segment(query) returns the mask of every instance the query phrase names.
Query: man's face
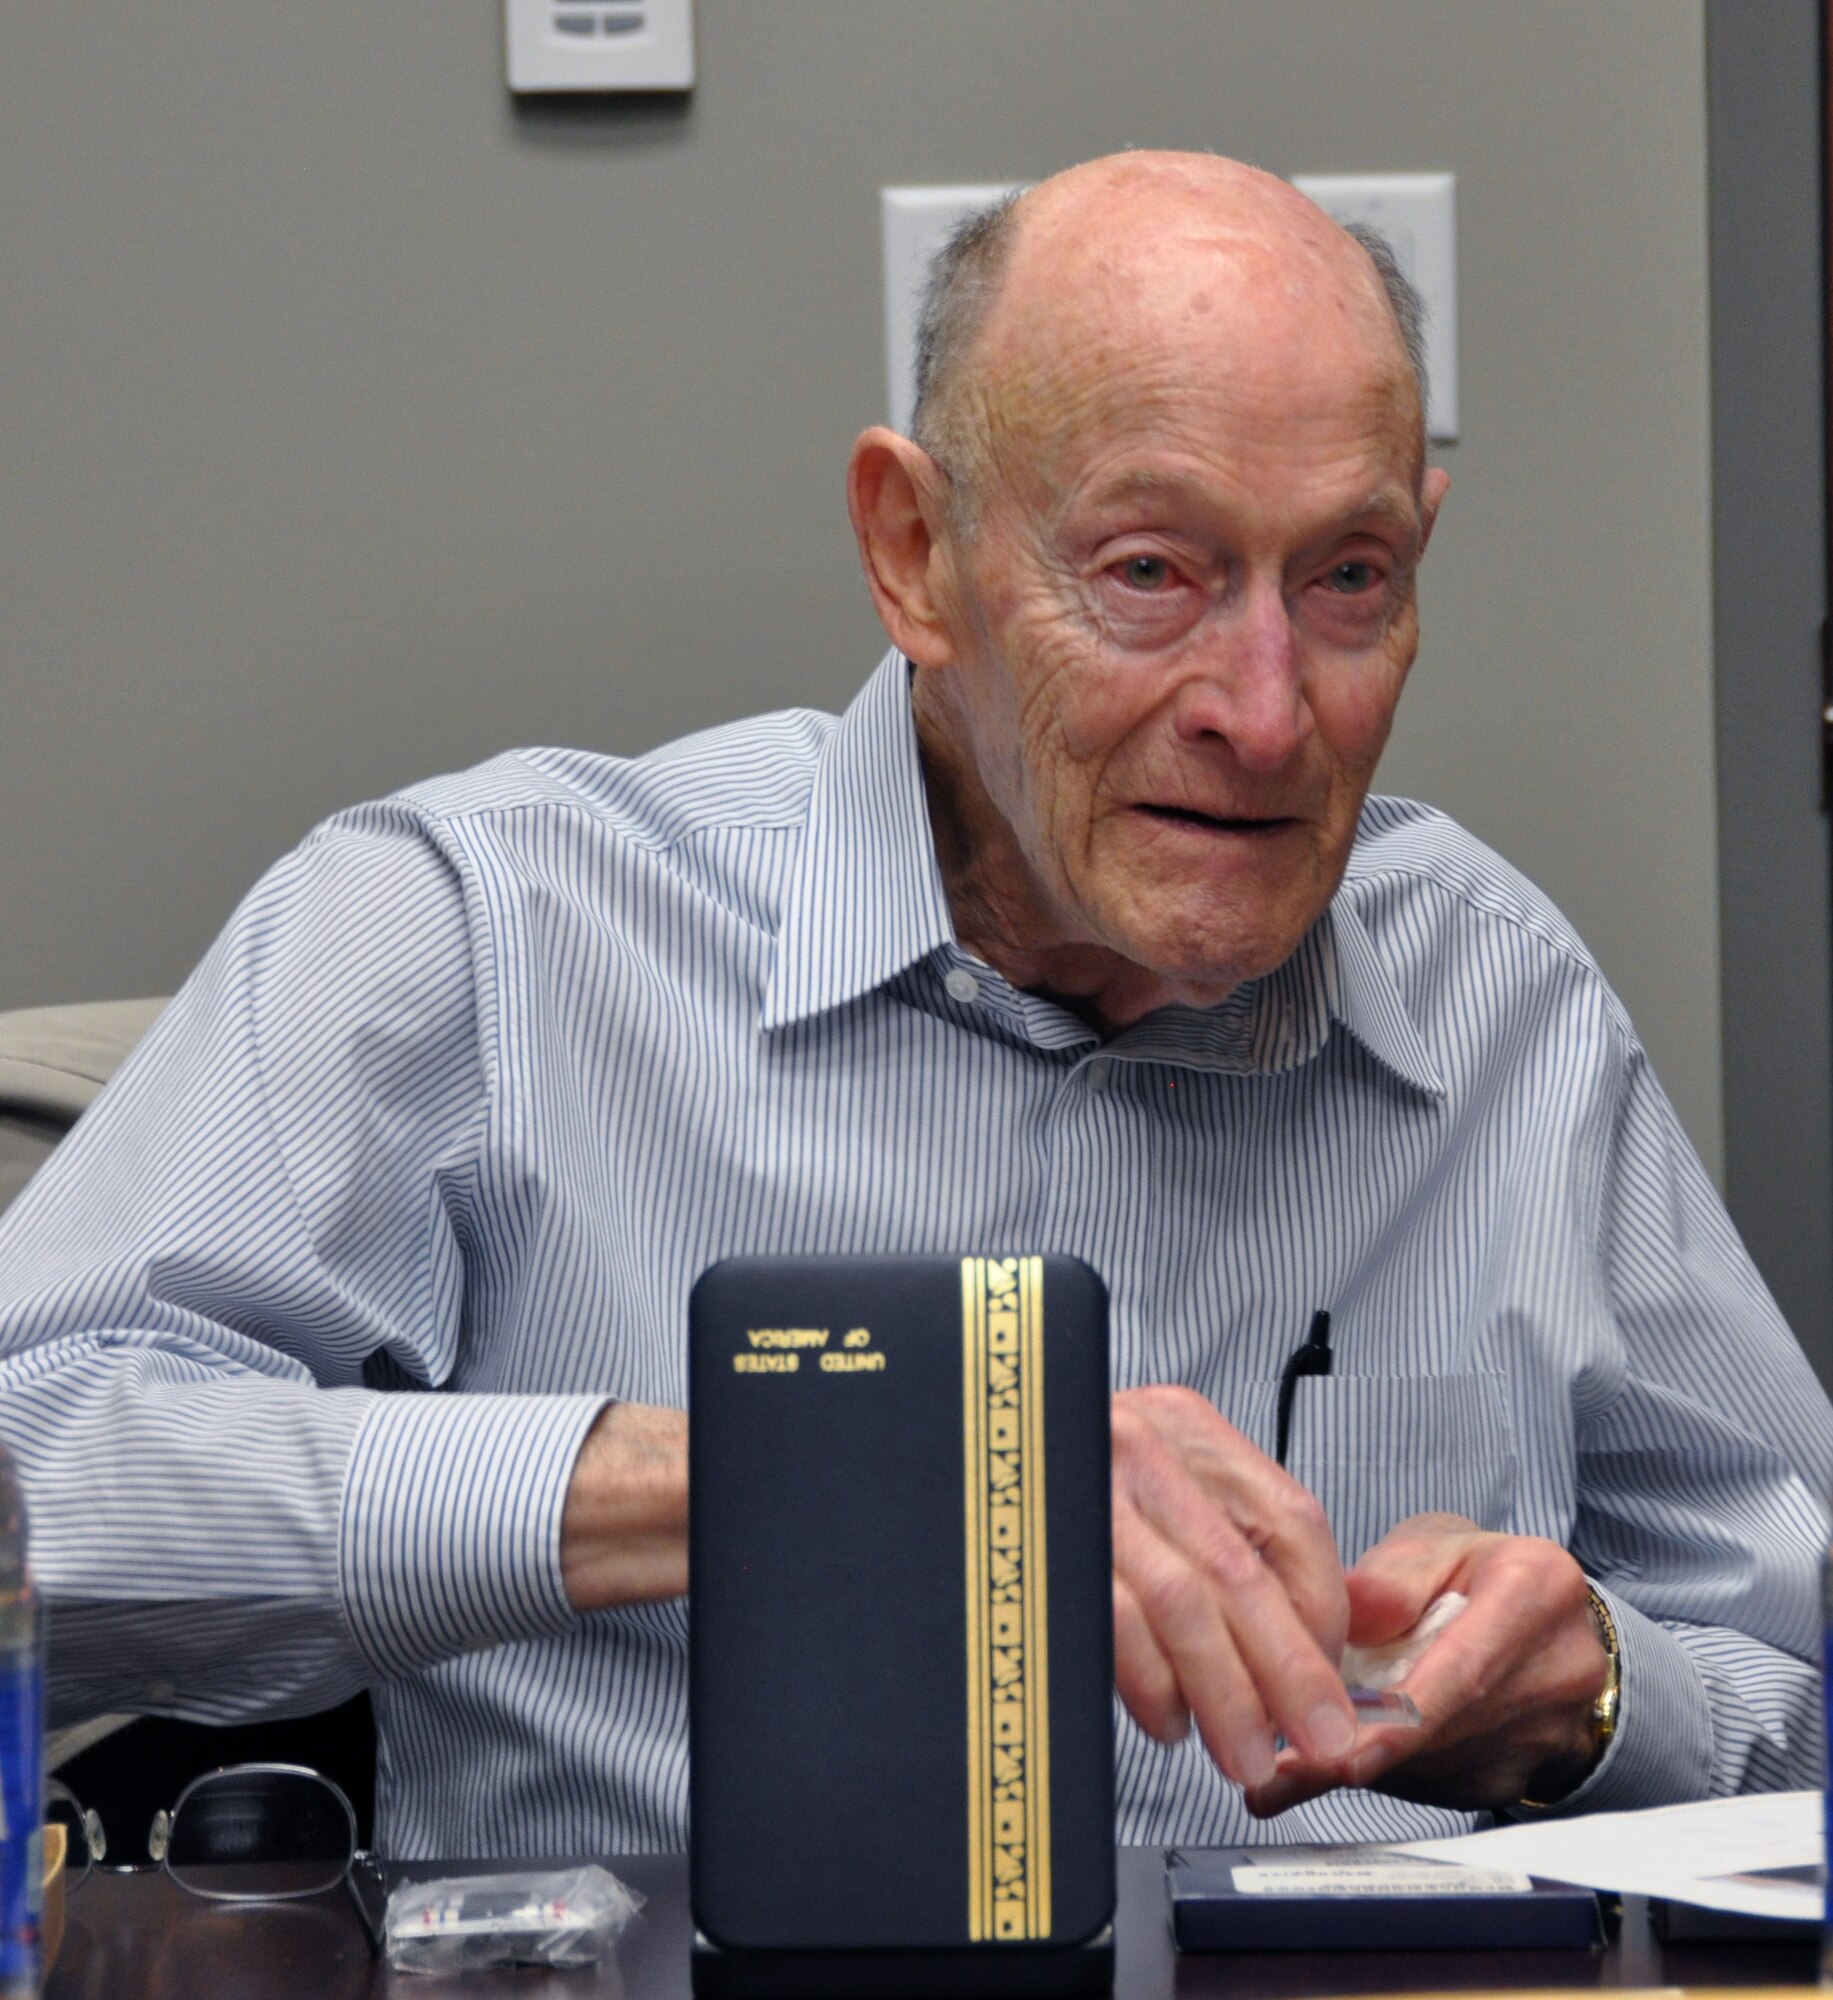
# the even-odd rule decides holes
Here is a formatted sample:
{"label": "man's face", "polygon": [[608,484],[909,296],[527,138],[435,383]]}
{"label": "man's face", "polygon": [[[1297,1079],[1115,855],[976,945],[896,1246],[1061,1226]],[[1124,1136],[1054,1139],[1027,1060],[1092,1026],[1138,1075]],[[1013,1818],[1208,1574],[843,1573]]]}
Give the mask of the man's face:
{"label": "man's face", "polygon": [[1198,255],[1188,271],[1128,301],[1119,285],[1095,302],[1085,334],[1036,347],[1018,330],[987,425],[991,451],[976,521],[951,541],[951,759],[967,761],[1026,880],[1014,889],[1059,946],[1099,947],[1156,976],[1162,998],[1211,999],[1287,958],[1335,891],[1417,641],[1414,579],[1441,476],[1420,477],[1417,405],[1392,332],[1287,296],[1262,297]]}

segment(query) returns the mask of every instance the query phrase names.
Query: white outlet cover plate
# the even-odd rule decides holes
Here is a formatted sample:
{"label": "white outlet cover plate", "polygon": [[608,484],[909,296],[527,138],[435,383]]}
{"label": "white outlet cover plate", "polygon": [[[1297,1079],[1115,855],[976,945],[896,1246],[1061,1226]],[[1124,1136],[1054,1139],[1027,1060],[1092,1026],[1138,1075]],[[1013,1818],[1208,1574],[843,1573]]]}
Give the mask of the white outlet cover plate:
{"label": "white outlet cover plate", "polygon": [[1427,432],[1435,442],[1454,442],[1459,434],[1455,192],[1454,172],[1354,175],[1294,175],[1291,184],[1340,222],[1358,221],[1377,229],[1391,245],[1399,266],[1420,293],[1426,308],[1425,338],[1428,384]]}
{"label": "white outlet cover plate", "polygon": [[908,434],[913,401],[917,323],[930,260],[961,220],[1022,187],[1023,183],[885,187],[881,189],[881,211],[889,421],[893,429]]}
{"label": "white outlet cover plate", "polygon": [[695,83],[691,0],[505,0],[508,87],[515,92],[681,91]]}

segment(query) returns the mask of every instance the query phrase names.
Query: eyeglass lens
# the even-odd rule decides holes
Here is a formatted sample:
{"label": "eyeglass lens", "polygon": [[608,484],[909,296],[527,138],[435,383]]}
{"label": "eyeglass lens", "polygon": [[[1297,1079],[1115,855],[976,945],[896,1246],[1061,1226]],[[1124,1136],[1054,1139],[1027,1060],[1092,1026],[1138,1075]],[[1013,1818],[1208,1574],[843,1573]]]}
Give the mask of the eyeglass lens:
{"label": "eyeglass lens", "polygon": [[85,1809],[62,1782],[51,1780],[46,1787],[46,1821],[63,1826],[66,1837],[65,1885],[67,1891],[81,1885],[94,1864],[106,1858],[106,1840],[101,1822],[93,1810]]}
{"label": "eyeglass lens", "polygon": [[177,1884],[201,1896],[239,1900],[308,1895],[337,1885],[349,1867],[355,1850],[353,1817],[341,1793],[315,1772],[257,1768],[213,1773],[195,1782],[181,1797],[166,1827],[164,1861]]}

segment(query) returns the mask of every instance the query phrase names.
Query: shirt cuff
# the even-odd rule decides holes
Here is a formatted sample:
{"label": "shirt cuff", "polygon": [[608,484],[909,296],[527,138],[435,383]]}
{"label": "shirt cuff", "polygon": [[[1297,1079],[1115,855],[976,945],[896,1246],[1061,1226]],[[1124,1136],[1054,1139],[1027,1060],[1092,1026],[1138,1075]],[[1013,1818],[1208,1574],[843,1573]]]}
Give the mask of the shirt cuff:
{"label": "shirt cuff", "polygon": [[379,1676],[403,1676],[484,1646],[559,1634],[578,1617],[564,1591],[560,1559],[561,1522],[573,1467],[586,1434],[609,1400],[601,1396],[501,1395],[403,1391],[377,1394],[357,1437],[345,1483],[339,1543],[340,1587],[354,1637]]}
{"label": "shirt cuff", "polygon": [[1620,1686],[1617,1727],[1602,1757],[1580,1786],[1556,1803],[1555,1812],[1625,1810],[1692,1801],[1709,1796],[1713,1741],[1712,1716],[1706,1690],[1694,1663],[1672,1633],[1594,1583],[1609,1610],[1619,1639]]}

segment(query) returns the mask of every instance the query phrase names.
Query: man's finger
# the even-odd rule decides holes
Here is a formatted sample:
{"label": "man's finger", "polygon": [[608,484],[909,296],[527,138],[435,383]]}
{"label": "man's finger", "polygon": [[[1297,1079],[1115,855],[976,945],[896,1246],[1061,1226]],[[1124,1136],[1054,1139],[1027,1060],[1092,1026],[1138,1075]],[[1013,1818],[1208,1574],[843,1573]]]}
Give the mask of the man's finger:
{"label": "man's finger", "polygon": [[1452,1586],[1472,1546],[1483,1532],[1462,1517],[1435,1514],[1414,1517],[1400,1524],[1364,1554],[1345,1576],[1349,1607],[1349,1639],[1359,1645],[1382,1645],[1397,1639],[1416,1625],[1432,1602]]}
{"label": "man's finger", "polygon": [[1349,1632],[1350,1607],[1342,1564],[1323,1504],[1307,1489],[1289,1481],[1290,1490],[1282,1494],[1270,1536],[1256,1545],[1265,1564],[1277,1579],[1306,1629],[1314,1635],[1320,1648],[1334,1663]]}
{"label": "man's finger", "polygon": [[[1116,1459],[1137,1447],[1143,1459],[1159,1452],[1174,1460],[1184,1477],[1224,1516],[1278,1578],[1302,1620],[1331,1660],[1339,1653],[1347,1628],[1348,1608],[1340,1559],[1323,1505],[1194,1391],[1175,1386],[1157,1385],[1120,1393],[1114,1401]],[[1160,1525],[1175,1536],[1175,1524],[1161,1521]]]}
{"label": "man's finger", "polygon": [[1485,1573],[1470,1579],[1470,1605],[1433,1642],[1406,1677],[1405,1687],[1430,1729],[1453,1730],[1466,1710],[1490,1704],[1512,1687],[1518,1700],[1529,1667],[1536,1700],[1572,1704],[1590,1699],[1604,1656],[1585,1619],[1572,1623],[1561,1600],[1571,1585],[1561,1572],[1549,1577],[1535,1556],[1542,1545],[1524,1539],[1492,1557]]}
{"label": "man's finger", "polygon": [[1117,1575],[1113,1587],[1115,1622],[1115,1682],[1122,1702],[1147,1733],[1164,1744],[1179,1742],[1188,1734],[1190,1716],[1172,1664],[1159,1644],[1132,1588]]}
{"label": "man's finger", "polygon": [[[1240,1712],[1233,1673],[1219,1672],[1210,1658],[1217,1639],[1210,1623],[1228,1632],[1231,1653],[1255,1691],[1259,1707],[1288,1738],[1318,1757],[1339,1754],[1355,1739],[1355,1717],[1334,1666],[1300,1617],[1279,1577],[1187,1473],[1176,1454],[1149,1438],[1134,1450],[1116,1515],[1116,1569],[1132,1585],[1159,1643],[1171,1660],[1186,1700],[1213,1751],[1217,1746],[1213,1731]],[[1237,1752],[1260,1764],[1259,1748],[1231,1730]],[[1270,1775],[1270,1742],[1262,1775]]]}
{"label": "man's finger", "polygon": [[1380,1725],[1364,1727],[1351,1753],[1340,1759],[1316,1760],[1291,1749],[1281,1754],[1274,1776],[1264,1785],[1244,1789],[1244,1802],[1255,1817],[1270,1818],[1323,1793],[1340,1788],[1366,1788],[1417,1753],[1419,1730],[1409,1727]]}
{"label": "man's finger", "polygon": [[1133,1595],[1157,1648],[1169,1662],[1182,1695],[1215,1761],[1239,1784],[1264,1782],[1274,1771],[1273,1729],[1259,1695],[1242,1664],[1211,1582],[1184,1552],[1165,1541],[1133,1507],[1118,1509],[1113,1527],[1116,1574]]}

